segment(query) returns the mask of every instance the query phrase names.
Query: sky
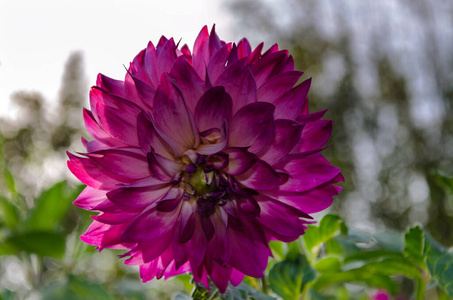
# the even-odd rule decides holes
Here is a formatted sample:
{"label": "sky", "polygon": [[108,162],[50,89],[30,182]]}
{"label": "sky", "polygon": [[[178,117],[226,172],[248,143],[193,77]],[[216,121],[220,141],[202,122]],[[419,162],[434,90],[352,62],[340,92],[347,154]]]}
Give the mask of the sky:
{"label": "sky", "polygon": [[216,30],[223,40],[231,40],[231,20],[225,7],[218,1],[201,0],[193,1],[185,1],[95,0],[0,0],[0,115],[6,115],[11,112],[10,95],[17,91],[37,91],[43,94],[44,98],[50,101],[57,99],[65,63],[70,54],[75,51],[82,51],[85,65],[85,73],[89,86],[94,85],[97,74],[102,73],[112,78],[123,79],[125,71],[123,64],[127,66],[137,53],[144,48],[150,40],[156,44],[161,35],[174,38],[177,42],[180,38],[182,44],[187,43],[191,49],[198,33],[204,25],[216,24]]}

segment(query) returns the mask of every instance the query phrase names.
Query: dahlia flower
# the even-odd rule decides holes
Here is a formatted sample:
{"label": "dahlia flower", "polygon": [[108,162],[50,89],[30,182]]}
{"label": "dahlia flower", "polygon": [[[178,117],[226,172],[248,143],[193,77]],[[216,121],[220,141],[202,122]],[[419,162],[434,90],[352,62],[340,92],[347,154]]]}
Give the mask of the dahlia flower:
{"label": "dahlia flower", "polygon": [[123,82],[100,74],[90,92],[90,109],[82,111],[86,127],[93,140],[82,139],[87,153],[69,154],[68,167],[75,176],[87,186],[74,203],[83,209],[100,212],[80,239],[99,248],[127,249],[125,264],[139,265],[142,281],[189,272],[193,274],[194,280],[208,286],[208,277],[224,293],[230,281],[236,287],[245,275],[262,278],[271,252],[269,246],[271,240],[290,242],[302,235],[311,218],[309,214],[326,209],[341,189],[333,184],[343,180],[340,169],[333,166],[319,153],[330,137],[332,121],[320,119],[326,111],[308,113],[307,95],[310,85],[310,78],[297,85],[302,73],[294,70],[293,58],[275,44],[262,54],[263,43],[253,50],[245,38],[237,44],[221,41],[213,28],[209,35],[206,25],[197,36],[192,54],[186,44],[180,48],[173,39],[161,38],[156,46],[151,43],[133,59]]}

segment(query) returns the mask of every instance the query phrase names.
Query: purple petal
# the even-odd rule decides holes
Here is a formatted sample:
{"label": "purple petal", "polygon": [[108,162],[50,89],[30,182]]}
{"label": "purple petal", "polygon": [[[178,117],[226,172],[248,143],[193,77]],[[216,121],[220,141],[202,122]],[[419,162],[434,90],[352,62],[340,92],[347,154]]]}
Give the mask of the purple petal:
{"label": "purple petal", "polygon": [[226,289],[227,289],[232,269],[231,265],[221,265],[214,261],[213,260],[212,269],[209,275],[209,276],[218,289],[219,289],[220,293],[225,293]]}
{"label": "purple petal", "polygon": [[151,241],[160,237],[168,233],[172,230],[175,225],[181,209],[177,209],[171,212],[162,212],[158,211],[154,208],[153,208],[143,213],[132,222],[128,227],[125,232],[122,236],[122,240],[126,242],[132,242]]}
{"label": "purple petal", "polygon": [[153,241],[146,241],[138,243],[136,247],[129,252],[123,256],[130,256],[130,258],[125,261],[125,264],[132,265],[141,265],[149,262],[155,259],[161,255],[165,250],[171,246],[171,234],[166,234]]}
{"label": "purple petal", "polygon": [[274,169],[262,160],[258,160],[253,166],[244,173],[235,177],[237,181],[246,187],[255,190],[270,190],[275,188],[279,185],[280,179],[279,175],[275,171]]}
{"label": "purple petal", "polygon": [[240,59],[244,58],[245,57],[249,57],[251,54],[251,48],[250,44],[246,38],[244,38],[240,40],[237,47],[238,57]]}
{"label": "purple petal", "polygon": [[127,224],[113,225],[104,224],[96,221],[93,221],[92,223],[84,234],[79,237],[85,242],[92,245],[98,246],[100,250],[104,248],[122,249],[126,249],[131,247],[135,244],[131,243],[126,243],[121,240],[121,236],[127,227]]}
{"label": "purple petal", "polygon": [[177,58],[169,75],[175,80],[178,87],[180,89],[189,108],[190,112],[194,113],[196,105],[198,101],[205,91],[205,84],[201,78],[200,78],[195,70],[187,61],[184,56],[182,56]]}
{"label": "purple petal", "polygon": [[288,119],[295,120],[305,101],[311,84],[311,78],[303,82],[297,86],[288,91],[275,101],[275,118]]}
{"label": "purple petal", "polygon": [[162,48],[159,49],[157,59],[157,65],[156,67],[158,76],[160,76],[160,74],[169,73],[177,57],[176,54],[176,47],[172,37],[167,41],[166,41]]}
{"label": "purple petal", "polygon": [[193,236],[196,225],[196,215],[195,210],[196,204],[191,204],[187,202],[184,202],[182,206],[181,212],[181,216],[179,234],[179,243],[185,243],[189,241],[192,237]]}
{"label": "purple petal", "polygon": [[80,194],[74,202],[74,205],[86,210],[92,210],[98,205],[103,202],[107,200],[106,191],[95,189],[89,186],[87,186]]}
{"label": "purple petal", "polygon": [[92,112],[86,109],[83,109],[83,116],[86,128],[89,134],[97,140],[109,146],[120,146],[125,145],[115,139],[114,139],[98,124],[93,115]]}
{"label": "purple petal", "polygon": [[229,148],[225,151],[229,156],[229,164],[224,170],[227,174],[235,176],[243,173],[251,167],[258,159],[256,155],[250,152],[248,152],[246,148]]}
{"label": "purple petal", "polygon": [[284,73],[285,67],[288,60],[288,50],[282,50],[280,51],[271,53],[267,52],[254,64],[252,65],[251,69],[255,79],[258,88],[262,86],[265,82],[269,80],[273,77],[282,73]]}
{"label": "purple petal", "polygon": [[277,76],[263,84],[257,91],[257,97],[259,101],[267,102],[271,103],[275,103],[277,99],[293,87],[299,79],[303,73],[299,71],[291,71],[278,76]]}
{"label": "purple petal", "polygon": [[260,153],[260,158],[265,161],[272,165],[278,162],[290,152],[298,142],[300,138],[302,130],[302,126],[294,121],[284,119],[276,120],[275,125],[276,125],[274,138],[271,144],[265,150]]}
{"label": "purple petal", "polygon": [[248,66],[242,61],[238,61],[233,64],[228,66],[225,70],[218,78],[214,83],[214,86],[224,86],[227,93],[231,96],[233,103],[233,114],[237,112],[240,108],[248,104],[257,102],[257,93],[255,81],[253,76]]}
{"label": "purple petal", "polygon": [[107,190],[114,189],[120,183],[132,183],[133,180],[126,178],[121,178],[115,174],[111,173],[104,169],[100,169],[98,165],[88,158],[82,157],[78,157],[68,152],[67,154],[70,160],[67,163],[68,167],[73,174],[83,183],[91,187],[96,189]]}
{"label": "purple petal", "polygon": [[105,90],[109,91],[110,94],[121,97],[122,98],[126,98],[125,88],[124,85],[124,81],[116,80],[106,76],[102,74],[98,74],[96,82],[96,86],[100,87]]}
{"label": "purple petal", "polygon": [[280,191],[297,192],[302,192],[307,191],[328,182],[340,174],[340,168],[333,167],[320,153],[315,153],[310,155],[293,159],[290,155],[283,161],[279,163],[274,167],[279,169],[283,169],[288,172],[289,176],[287,181],[279,187]]}
{"label": "purple petal", "polygon": [[148,206],[153,204],[167,194],[171,187],[168,183],[159,184],[159,185],[143,187],[125,187],[113,190],[107,193],[107,196],[111,201],[120,206],[134,208],[138,208]]}
{"label": "purple petal", "polygon": [[248,239],[248,237],[243,233],[236,231],[230,231],[231,243],[232,246],[230,262],[233,267],[239,271],[245,274],[256,278],[260,278],[264,276],[264,271],[267,265],[268,259],[268,250],[267,246],[260,243],[254,243]]}
{"label": "purple petal", "polygon": [[294,148],[292,153],[299,153],[308,152],[316,150],[320,150],[326,143],[329,139],[331,134],[333,121],[328,120],[315,120],[317,121],[310,122],[305,125],[302,132],[300,140]]}
{"label": "purple petal", "polygon": [[231,147],[250,147],[249,151],[254,153],[258,152],[270,143],[273,139],[275,128],[275,124],[273,115],[275,107],[272,104],[264,102],[256,102],[243,107],[235,114],[231,122],[228,146]]}
{"label": "purple petal", "polygon": [[180,91],[175,84],[171,82],[168,76],[164,74],[162,78],[154,99],[154,115],[157,126],[167,135],[187,150],[197,146],[199,142],[198,134],[191,114],[188,110],[187,105]]}
{"label": "purple petal", "polygon": [[[323,117],[324,115],[327,111],[327,110],[328,109],[316,112],[309,114],[303,113],[305,114],[299,114],[296,119],[297,122],[299,122],[299,124],[305,124],[309,122],[317,120]],[[307,103],[308,103],[308,101],[304,102]]]}
{"label": "purple petal", "polygon": [[221,128],[224,121],[230,122],[232,109],[232,101],[230,96],[225,91],[224,87],[218,86],[207,90],[201,97],[196,106],[195,111],[194,118],[200,132],[212,128]]}
{"label": "purple petal", "polygon": [[259,221],[271,231],[282,236],[297,238],[304,233],[304,228],[300,222],[300,217],[312,219],[311,217],[305,213],[293,207],[260,194],[257,198],[261,211]]}
{"label": "purple petal", "polygon": [[293,192],[282,192],[277,190],[273,191],[269,191],[265,192],[268,196],[273,198],[288,205],[298,209],[309,214],[318,212],[323,210],[327,208],[331,205],[333,201],[332,197],[338,195],[342,187],[334,186],[330,183],[306,192],[301,193]]}
{"label": "purple petal", "polygon": [[168,144],[158,133],[155,129],[153,123],[149,119],[144,111],[143,113],[139,114],[137,122],[137,128],[139,144],[145,154],[146,153],[150,152],[152,148],[156,153],[162,156],[169,159],[174,159],[173,154],[173,150]]}
{"label": "purple petal", "polygon": [[225,70],[225,66],[227,62],[231,49],[232,46],[230,42],[218,50],[212,57],[207,67],[209,78],[214,82],[217,80],[221,73]]}
{"label": "purple petal", "polygon": [[193,65],[195,69],[202,79],[205,77],[206,70],[206,66],[208,65],[211,58],[214,53],[218,51],[225,43],[219,39],[215,31],[215,26],[212,27],[211,34],[209,34],[206,25],[201,31],[198,36],[196,40],[194,45],[193,58]]}
{"label": "purple petal", "polygon": [[136,149],[123,149],[115,148],[117,149],[102,150],[86,154],[91,160],[101,168],[124,178],[128,178],[136,180],[151,176],[152,174],[150,169],[149,169],[146,157],[140,152],[134,150]]}

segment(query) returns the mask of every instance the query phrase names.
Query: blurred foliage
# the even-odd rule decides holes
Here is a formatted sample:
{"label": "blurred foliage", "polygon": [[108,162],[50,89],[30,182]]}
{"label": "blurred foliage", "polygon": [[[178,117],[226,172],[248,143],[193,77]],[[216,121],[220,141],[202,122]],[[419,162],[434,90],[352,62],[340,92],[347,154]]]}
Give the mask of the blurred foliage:
{"label": "blurred foliage", "polygon": [[[83,151],[79,136],[86,136],[82,122],[82,108],[87,102],[88,88],[83,72],[83,59],[81,53],[72,53],[67,62],[55,106],[37,92],[21,91],[11,97],[16,110],[11,116],[0,118],[0,299],[261,299],[368,299],[375,294],[420,299],[447,299],[453,296],[453,253],[435,240],[453,245],[453,123],[452,104],[453,96],[453,51],[452,26],[453,4],[447,1],[397,0],[391,5],[386,2],[334,0],[319,1],[313,0],[236,0],[228,2],[241,36],[247,36],[255,45],[262,40],[278,42],[281,49],[289,49],[295,60],[296,68],[306,72],[305,78],[314,77],[310,95],[311,111],[329,108],[326,118],[335,121],[331,147],[324,152],[334,164],[341,167],[346,179],[343,192],[334,203],[334,208],[347,222],[337,215],[326,215],[317,226],[311,225],[304,237],[292,243],[270,242],[273,255],[263,279],[246,278],[237,288],[230,287],[222,296],[212,285],[210,291],[199,285],[193,285],[188,274],[158,284],[154,281],[142,285],[136,269],[123,265],[114,249],[97,253],[93,247],[81,242],[79,237],[91,221],[89,214],[70,204],[83,187],[72,184],[65,166],[65,150]],[[387,230],[373,235],[352,228],[355,227]]]}
{"label": "blurred foliage", "polygon": [[332,144],[324,153],[333,164],[341,167],[346,179],[344,190],[334,203],[334,209],[355,226],[374,229],[392,228],[402,230],[415,221],[421,221],[436,238],[449,244],[453,244],[453,211],[451,198],[438,185],[439,177],[433,174],[438,171],[453,175],[453,115],[451,111],[453,98],[453,2],[440,0],[426,1],[418,0],[414,1],[400,0],[394,1],[300,0],[235,0],[227,3],[235,18],[236,31],[256,44],[263,41],[279,44],[279,49],[288,49],[294,57],[296,68],[305,72],[305,78],[313,77],[310,99],[311,111],[329,108],[326,118],[334,121]]}

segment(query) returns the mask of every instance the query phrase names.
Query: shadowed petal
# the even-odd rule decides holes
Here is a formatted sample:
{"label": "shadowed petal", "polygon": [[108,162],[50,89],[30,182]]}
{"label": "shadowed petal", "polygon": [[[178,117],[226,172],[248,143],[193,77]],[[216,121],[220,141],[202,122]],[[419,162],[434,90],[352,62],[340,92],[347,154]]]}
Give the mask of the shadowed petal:
{"label": "shadowed petal", "polygon": [[160,85],[156,92],[154,100],[154,115],[157,126],[167,135],[187,150],[197,146],[199,142],[199,139],[193,119],[192,115],[189,111],[185,101],[179,89],[172,83],[167,75],[163,75]]}
{"label": "shadowed petal", "polygon": [[194,112],[198,101],[205,91],[205,83],[199,76],[195,70],[187,61],[184,56],[179,56],[176,60],[170,73],[170,75],[175,81],[179,89],[180,89],[189,108],[190,112]]}
{"label": "shadowed petal", "polygon": [[250,152],[248,152],[246,148],[229,148],[225,151],[229,156],[229,164],[224,170],[227,174],[234,175],[238,175],[243,173],[249,169],[258,159],[256,155]]}
{"label": "shadowed petal", "polygon": [[299,141],[292,151],[292,153],[300,153],[307,152],[315,150],[320,150],[326,143],[329,139],[331,134],[332,126],[333,121],[327,120],[318,120],[311,122],[307,123],[304,127]]}
{"label": "shadowed petal", "polygon": [[276,106],[275,113],[275,118],[288,119],[295,120],[305,101],[311,84],[311,79],[308,79],[297,86],[288,91],[275,101],[274,105]]}
{"label": "shadowed petal", "polygon": [[136,208],[149,206],[155,203],[168,193],[171,187],[171,185],[167,183],[163,183],[158,185],[143,187],[125,187],[113,190],[107,193],[107,197],[113,202],[120,206],[127,207]]}
{"label": "shadowed petal", "polygon": [[265,161],[272,165],[276,163],[286,156],[294,147],[298,142],[300,138],[302,130],[302,126],[294,121],[284,119],[280,119],[275,122],[276,127],[275,130],[275,134],[272,143],[260,153],[260,158]]}
{"label": "shadowed petal", "polygon": [[181,210],[177,208],[177,209],[171,212],[161,212],[153,208],[143,213],[138,217],[131,223],[129,225],[125,232],[122,236],[122,240],[126,242],[133,242],[150,241],[158,238],[170,232],[174,227],[178,218]]}
{"label": "shadowed petal", "polygon": [[272,104],[263,102],[256,102],[243,107],[235,114],[231,122],[228,146],[231,147],[251,147],[247,150],[254,153],[258,152],[271,142],[274,136],[275,126],[273,115],[275,107]]}
{"label": "shadowed petal", "polygon": [[234,177],[244,186],[254,190],[270,190],[275,188],[279,185],[280,179],[279,175],[275,171],[275,170],[262,160],[258,160],[253,166],[244,173]]}
{"label": "shadowed petal", "polygon": [[340,173],[340,169],[333,166],[319,153],[315,153],[304,157],[292,159],[289,157],[274,167],[288,171],[289,177],[287,181],[279,187],[280,191],[299,192],[307,191],[323,184],[333,179]]}
{"label": "shadowed petal", "polygon": [[232,107],[232,101],[230,95],[226,93],[224,87],[218,86],[210,89],[203,94],[197,104],[195,111],[194,118],[198,128],[200,132],[204,131],[211,128],[221,128],[225,119],[228,123],[231,119]]}
{"label": "shadowed petal", "polygon": [[248,104],[253,103],[257,101],[257,93],[255,80],[248,66],[242,61],[238,61],[233,64],[228,66],[223,73],[221,73],[217,80],[214,82],[214,86],[223,86],[228,94],[231,96],[233,103],[233,114],[237,112],[240,108]]}

